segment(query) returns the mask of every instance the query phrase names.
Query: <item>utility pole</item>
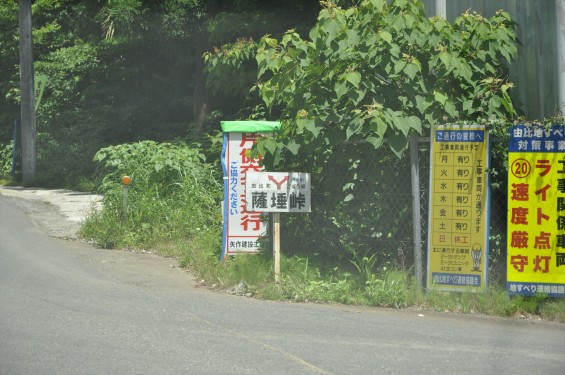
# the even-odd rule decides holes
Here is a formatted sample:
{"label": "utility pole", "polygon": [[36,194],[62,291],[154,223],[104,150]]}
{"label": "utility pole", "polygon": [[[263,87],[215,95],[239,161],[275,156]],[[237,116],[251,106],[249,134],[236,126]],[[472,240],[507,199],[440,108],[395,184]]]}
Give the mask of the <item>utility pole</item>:
{"label": "utility pole", "polygon": [[439,16],[445,19],[447,19],[447,7],[446,0],[435,0],[434,5],[435,9],[434,10],[435,16]]}
{"label": "utility pole", "polygon": [[32,23],[31,0],[19,0],[19,26],[20,48],[20,85],[22,149],[22,161],[23,183],[27,185],[31,184],[35,181],[36,175],[36,116],[34,102],[34,78],[32,42]]}

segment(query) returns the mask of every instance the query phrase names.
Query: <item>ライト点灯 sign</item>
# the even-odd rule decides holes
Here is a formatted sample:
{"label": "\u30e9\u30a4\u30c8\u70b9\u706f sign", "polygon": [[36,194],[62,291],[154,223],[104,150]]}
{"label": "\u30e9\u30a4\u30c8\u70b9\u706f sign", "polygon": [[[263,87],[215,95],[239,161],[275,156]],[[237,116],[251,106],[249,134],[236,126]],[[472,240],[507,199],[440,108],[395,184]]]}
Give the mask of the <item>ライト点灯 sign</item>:
{"label": "\u30e9\u30a4\u30c8\u70b9\u706f sign", "polygon": [[247,210],[255,212],[279,212],[302,213],[311,212],[310,173],[284,172],[248,172],[246,180],[246,198]]}
{"label": "\u30e9\u30a4\u30c8\u70b9\u706f sign", "polygon": [[555,125],[547,127],[540,125],[517,125],[510,129],[508,181],[508,203],[507,290],[509,294],[532,295],[539,294],[565,298],[565,126]]}

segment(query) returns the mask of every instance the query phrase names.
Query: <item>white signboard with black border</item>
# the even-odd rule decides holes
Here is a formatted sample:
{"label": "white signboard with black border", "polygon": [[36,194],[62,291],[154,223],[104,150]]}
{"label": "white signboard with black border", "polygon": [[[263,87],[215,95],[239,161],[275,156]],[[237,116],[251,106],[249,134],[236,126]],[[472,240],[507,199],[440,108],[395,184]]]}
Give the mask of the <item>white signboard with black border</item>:
{"label": "white signboard with black border", "polygon": [[311,193],[310,174],[297,172],[254,172],[248,171],[246,179],[246,198],[247,210],[255,212],[268,212],[307,213],[311,212]]}

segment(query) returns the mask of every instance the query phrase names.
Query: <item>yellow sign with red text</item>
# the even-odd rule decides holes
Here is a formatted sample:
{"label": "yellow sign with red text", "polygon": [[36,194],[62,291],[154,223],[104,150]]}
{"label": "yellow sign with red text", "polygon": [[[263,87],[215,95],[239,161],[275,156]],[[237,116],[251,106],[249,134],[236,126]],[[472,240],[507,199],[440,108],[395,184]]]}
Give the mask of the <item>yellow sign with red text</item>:
{"label": "yellow sign with red text", "polygon": [[518,125],[512,128],[509,149],[508,200],[507,289],[509,293],[526,295],[545,294],[555,297],[565,297],[565,128],[558,126],[550,127]]}

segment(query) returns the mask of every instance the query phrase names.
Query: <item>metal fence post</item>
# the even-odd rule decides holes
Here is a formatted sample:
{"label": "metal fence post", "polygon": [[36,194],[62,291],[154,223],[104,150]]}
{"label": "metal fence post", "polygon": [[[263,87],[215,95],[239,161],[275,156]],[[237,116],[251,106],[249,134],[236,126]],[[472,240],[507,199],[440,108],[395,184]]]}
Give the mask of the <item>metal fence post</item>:
{"label": "metal fence post", "polygon": [[561,112],[565,112],[565,90],[565,39],[564,41],[565,33],[565,0],[556,0],[555,3],[556,25],[557,31],[555,39],[556,40],[557,60],[557,78],[558,82],[557,87],[558,94],[557,106]]}
{"label": "metal fence post", "polygon": [[420,196],[419,162],[418,151],[419,149],[417,136],[410,136],[410,153],[411,175],[412,198],[413,228],[414,254],[414,258],[415,276],[417,280],[417,285],[420,290],[422,289],[422,253],[421,230]]}

